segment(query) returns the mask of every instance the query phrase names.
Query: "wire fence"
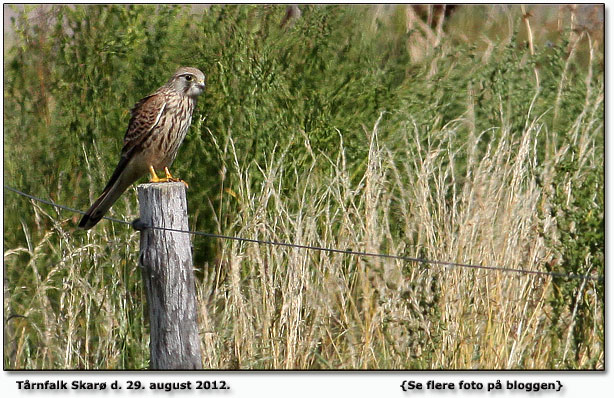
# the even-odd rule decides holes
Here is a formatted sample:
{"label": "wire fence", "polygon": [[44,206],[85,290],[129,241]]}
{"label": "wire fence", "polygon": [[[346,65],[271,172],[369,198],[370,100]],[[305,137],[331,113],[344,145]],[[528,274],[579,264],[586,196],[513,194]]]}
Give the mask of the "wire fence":
{"label": "wire fence", "polygon": [[[322,247],[309,245],[263,240],[210,233],[201,231],[193,231],[151,226],[145,225],[138,219],[131,222],[106,216],[102,217],[112,222],[129,225],[138,230],[153,229],[179,233],[185,233],[193,235],[218,239],[231,240],[243,242],[309,250],[358,256],[391,259],[428,265],[434,265],[446,267],[455,267],[484,270],[529,275],[568,279],[594,280],[602,283],[604,279],[602,276],[590,275],[568,274],[564,273],[532,270],[527,270],[512,268],[470,264],[437,260],[431,260],[391,254],[366,252]],[[4,189],[8,190],[21,196],[65,210],[81,214],[85,214],[85,212],[38,197],[29,194],[8,186],[4,185]]]}

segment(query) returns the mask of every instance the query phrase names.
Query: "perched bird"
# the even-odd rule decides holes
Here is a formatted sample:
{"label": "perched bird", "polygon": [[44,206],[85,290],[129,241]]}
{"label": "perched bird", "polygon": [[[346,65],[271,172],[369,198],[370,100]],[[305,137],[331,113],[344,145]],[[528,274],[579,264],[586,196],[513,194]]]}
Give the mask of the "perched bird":
{"label": "perched bird", "polygon": [[[152,94],[142,99],[134,106],[124,139],[124,144],[119,162],[108,183],[100,196],[87,211],[79,223],[79,228],[89,229],[96,225],[121,194],[133,183],[149,171],[151,182],[182,181],[171,176],[169,169],[186,134],[190,125],[197,98],[205,89],[205,75],[198,69],[190,67],[180,67],[167,83]],[[159,178],[154,170],[165,170],[165,178]]]}

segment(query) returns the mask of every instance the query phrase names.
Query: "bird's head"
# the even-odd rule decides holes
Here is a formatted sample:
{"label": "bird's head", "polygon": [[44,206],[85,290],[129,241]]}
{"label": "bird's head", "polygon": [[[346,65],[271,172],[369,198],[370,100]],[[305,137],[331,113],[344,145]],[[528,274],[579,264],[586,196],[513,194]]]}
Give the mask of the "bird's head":
{"label": "bird's head", "polygon": [[205,87],[205,74],[198,69],[191,67],[180,67],[175,73],[168,83],[168,85],[174,88],[178,92],[196,99],[203,92]]}

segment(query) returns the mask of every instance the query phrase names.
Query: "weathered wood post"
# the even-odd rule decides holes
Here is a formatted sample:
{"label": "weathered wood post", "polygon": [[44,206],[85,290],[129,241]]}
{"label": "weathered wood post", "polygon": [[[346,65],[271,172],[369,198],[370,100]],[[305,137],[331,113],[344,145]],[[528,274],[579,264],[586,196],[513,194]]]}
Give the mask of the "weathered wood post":
{"label": "weathered wood post", "polygon": [[150,369],[202,369],[202,363],[197,320],[197,311],[194,274],[190,240],[190,235],[186,233],[166,231],[154,228],[158,227],[182,230],[188,230],[186,187],[182,182],[142,184],[137,187],[140,207],[140,219],[135,223],[135,227],[141,230],[141,237],[139,261],[146,291],[150,322]]}

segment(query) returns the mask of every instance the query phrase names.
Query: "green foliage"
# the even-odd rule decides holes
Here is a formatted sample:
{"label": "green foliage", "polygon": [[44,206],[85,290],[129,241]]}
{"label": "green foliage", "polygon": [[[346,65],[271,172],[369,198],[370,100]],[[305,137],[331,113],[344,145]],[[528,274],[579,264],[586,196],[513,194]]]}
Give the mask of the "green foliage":
{"label": "green foliage", "polygon": [[[557,253],[560,260],[552,270],[581,274],[589,270],[603,276],[603,161],[602,118],[603,74],[596,60],[585,68],[572,55],[579,44],[568,30],[530,55],[522,38],[521,18],[511,17],[511,34],[495,38],[486,54],[480,41],[463,40],[452,24],[438,43],[421,45],[425,33],[412,24],[404,6],[301,5],[302,17],[281,27],[285,6],[214,5],[198,10],[189,6],[141,5],[79,5],[49,7],[43,17],[32,19],[28,8],[14,19],[15,45],[7,51],[4,89],[4,183],[75,208],[85,209],[100,192],[117,163],[131,105],[163,84],[179,65],[197,66],[207,74],[207,88],[198,105],[191,128],[171,170],[190,183],[188,198],[191,229],[217,233],[303,242],[299,227],[310,222],[316,246],[362,248],[422,257],[476,262],[527,227],[526,240],[545,238],[544,257]],[[17,351],[5,358],[6,367],[89,367],[146,368],[146,326],[143,320],[141,284],[136,268],[138,233],[105,221],[88,233],[75,231],[78,215],[42,208],[7,192],[4,211],[6,276],[9,290],[5,306]],[[480,361],[487,348],[476,341],[477,353],[450,337],[451,308],[477,312],[477,301],[450,306],[451,288],[479,289],[485,281],[476,276],[446,285],[447,276],[405,268],[397,274],[379,264],[314,256],[306,277],[316,295],[333,292],[335,303],[305,303],[303,323],[315,337],[318,325],[328,325],[327,334],[309,346],[305,367],[426,367],[467,366],[463,354]],[[214,347],[220,352],[232,351],[242,301],[227,301],[239,290],[252,302],[275,303],[251,317],[268,323],[262,329],[290,333],[283,321],[291,286],[296,259],[283,254],[251,251],[233,275],[225,259],[240,249],[220,240],[194,239],[195,264],[210,310],[224,342]],[[565,366],[596,367],[603,345],[593,343],[592,325],[602,323],[592,315],[604,294],[602,284],[593,298],[575,281],[557,281],[550,294],[549,328],[557,346],[566,338],[560,333],[573,322],[574,356]],[[464,253],[460,240],[468,219],[495,202],[491,223],[513,213],[500,197],[482,197],[478,180],[494,170],[488,192],[496,195],[513,185],[510,195],[519,202],[539,184],[542,221],[550,217],[556,224],[540,236],[530,209],[520,223],[499,228],[493,234],[471,231],[474,240]],[[260,361],[221,354],[217,365],[267,367],[279,362],[281,334],[270,341],[259,335],[246,350],[264,358]],[[130,189],[111,209],[111,215],[131,221],[137,214],[135,193]],[[476,14],[466,11],[454,21],[478,24],[493,16],[482,6]],[[374,357],[357,356],[355,346],[370,337]],[[66,360],[60,348],[77,341],[76,359]],[[477,313],[476,330],[491,327],[490,314]],[[553,350],[548,366],[560,365],[562,348]],[[516,157],[526,141],[534,144],[526,157]],[[266,279],[266,287],[254,287],[254,274]],[[511,255],[498,253],[487,261],[503,261]],[[509,266],[528,267],[524,257]],[[585,353],[598,359],[588,364],[581,358]],[[541,270],[541,257],[530,264]],[[347,285],[337,293],[340,280]],[[43,330],[62,330],[54,335]]]}
{"label": "green foliage", "polygon": [[[544,236],[556,251],[557,256],[549,265],[548,270],[565,274],[603,276],[605,269],[605,257],[604,178],[603,169],[581,170],[578,163],[579,152],[577,146],[570,143],[569,151],[555,169],[551,188],[553,192],[553,205],[549,214],[555,221],[557,234],[554,238],[549,235]],[[563,278],[554,278],[554,286],[549,301],[552,307],[552,319],[551,336],[553,347],[561,344],[562,337],[560,333],[562,318],[566,311],[577,314],[575,324],[572,330],[572,351],[575,355],[566,362],[565,366],[573,368],[573,364],[583,356],[596,360],[598,353],[590,342],[594,336],[602,343],[604,338],[604,330],[602,326],[595,328],[601,315],[593,312],[594,300],[604,300],[604,286],[603,281],[595,283],[592,291],[586,287],[582,280],[567,280]]]}

